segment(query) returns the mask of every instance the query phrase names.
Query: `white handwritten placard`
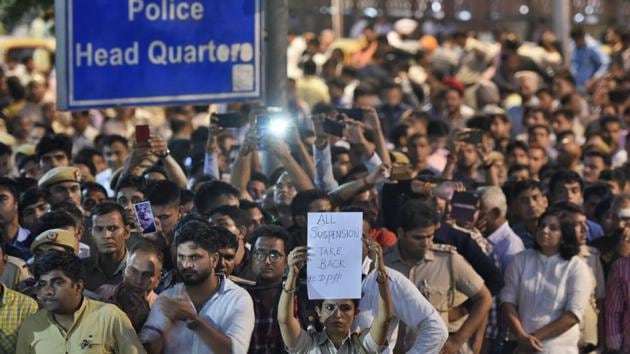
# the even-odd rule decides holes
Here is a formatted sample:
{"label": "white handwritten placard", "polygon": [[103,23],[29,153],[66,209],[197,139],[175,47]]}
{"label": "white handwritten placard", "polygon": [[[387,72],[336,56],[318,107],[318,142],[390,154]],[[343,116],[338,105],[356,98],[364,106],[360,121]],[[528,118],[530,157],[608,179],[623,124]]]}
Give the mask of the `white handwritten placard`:
{"label": "white handwritten placard", "polygon": [[308,213],[308,239],[307,243],[310,250],[310,254],[307,264],[307,285],[309,299],[356,299],[361,298],[362,252],[362,212],[333,212],[331,213]]}

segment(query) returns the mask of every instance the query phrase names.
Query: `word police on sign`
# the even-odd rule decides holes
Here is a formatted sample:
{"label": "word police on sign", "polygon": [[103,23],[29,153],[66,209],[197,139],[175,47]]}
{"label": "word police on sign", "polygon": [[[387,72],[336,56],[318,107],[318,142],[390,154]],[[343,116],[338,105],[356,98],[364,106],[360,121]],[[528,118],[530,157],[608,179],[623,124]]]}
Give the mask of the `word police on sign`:
{"label": "word police on sign", "polygon": [[62,109],[82,109],[99,107],[227,101],[241,99],[257,99],[261,97],[262,86],[261,49],[261,0],[92,0],[88,1],[56,0],[58,106]]}

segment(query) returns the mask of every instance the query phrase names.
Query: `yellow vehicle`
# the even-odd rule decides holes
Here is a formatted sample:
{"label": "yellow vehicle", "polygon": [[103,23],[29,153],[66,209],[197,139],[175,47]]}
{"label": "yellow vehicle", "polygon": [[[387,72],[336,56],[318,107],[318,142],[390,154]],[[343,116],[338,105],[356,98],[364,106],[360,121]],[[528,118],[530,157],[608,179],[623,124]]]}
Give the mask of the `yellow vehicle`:
{"label": "yellow vehicle", "polygon": [[47,72],[51,70],[54,61],[53,57],[56,46],[56,42],[54,38],[32,38],[22,37],[0,36],[0,64],[4,65],[11,60],[21,61],[23,58],[31,56],[33,57],[36,70],[43,72]]}

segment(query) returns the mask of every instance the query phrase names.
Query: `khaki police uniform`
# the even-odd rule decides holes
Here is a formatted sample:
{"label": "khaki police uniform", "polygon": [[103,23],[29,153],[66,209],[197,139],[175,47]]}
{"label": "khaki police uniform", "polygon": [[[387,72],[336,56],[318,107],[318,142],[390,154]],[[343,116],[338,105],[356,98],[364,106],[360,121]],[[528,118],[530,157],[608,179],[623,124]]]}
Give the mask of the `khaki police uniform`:
{"label": "khaki police uniform", "polygon": [[69,166],[60,166],[62,167],[57,167],[50,170],[39,179],[38,186],[41,188],[47,188],[58,183],[65,182],[73,182],[80,183],[82,178],[80,170],[78,168]]}
{"label": "khaki police uniform", "polygon": [[477,274],[469,263],[459,254],[453,246],[441,244],[434,244],[422,260],[417,263],[410,269],[409,278],[418,288],[432,305],[437,309],[448,328],[450,333],[457,332],[467,317],[465,317],[453,323],[449,323],[448,316],[448,310],[458,306],[477,293],[484,287],[484,280]]}
{"label": "khaki police uniform", "polygon": [[78,253],[79,242],[73,233],[69,231],[62,229],[51,229],[42,233],[36,237],[31,245],[30,249],[33,254],[37,248],[45,244],[52,244],[60,246],[71,249],[76,253]]}

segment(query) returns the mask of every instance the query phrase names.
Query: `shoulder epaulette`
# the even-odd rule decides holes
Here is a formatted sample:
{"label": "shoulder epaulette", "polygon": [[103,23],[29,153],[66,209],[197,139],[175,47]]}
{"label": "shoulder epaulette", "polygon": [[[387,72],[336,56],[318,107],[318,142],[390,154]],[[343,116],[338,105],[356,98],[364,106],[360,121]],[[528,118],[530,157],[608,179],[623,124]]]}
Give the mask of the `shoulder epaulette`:
{"label": "shoulder epaulette", "polygon": [[432,249],[432,250],[437,251],[448,252],[452,253],[456,253],[457,250],[455,246],[450,245],[446,244],[433,244]]}

